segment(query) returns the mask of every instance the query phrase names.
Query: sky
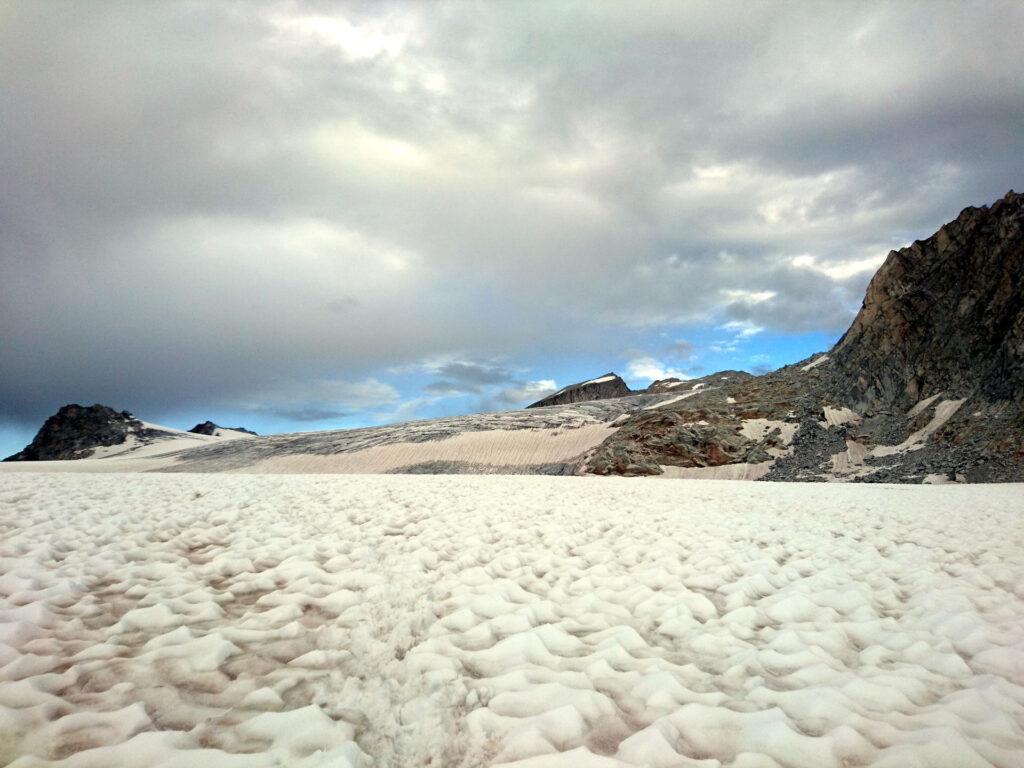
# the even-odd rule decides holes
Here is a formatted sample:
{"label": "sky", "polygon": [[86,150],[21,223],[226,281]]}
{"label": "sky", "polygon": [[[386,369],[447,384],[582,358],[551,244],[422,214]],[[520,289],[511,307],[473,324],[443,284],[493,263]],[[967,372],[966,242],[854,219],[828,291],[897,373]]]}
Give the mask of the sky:
{"label": "sky", "polygon": [[855,315],[869,279],[889,251],[928,236],[966,206],[987,204],[1024,185],[1024,2],[458,3],[0,2],[0,455],[21,449],[46,417],[67,402],[106,404],[179,429],[207,419],[264,433],[382,424],[432,416],[520,407],[566,384],[616,371],[634,388],[666,376],[695,377],[725,368],[764,372],[830,347]]}

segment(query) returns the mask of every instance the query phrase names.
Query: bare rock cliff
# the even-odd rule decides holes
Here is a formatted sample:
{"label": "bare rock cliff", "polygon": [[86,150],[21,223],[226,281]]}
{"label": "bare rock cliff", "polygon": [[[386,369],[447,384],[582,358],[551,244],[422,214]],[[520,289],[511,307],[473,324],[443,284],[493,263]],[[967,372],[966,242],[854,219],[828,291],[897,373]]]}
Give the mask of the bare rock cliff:
{"label": "bare rock cliff", "polygon": [[1024,195],[1012,191],[991,206],[970,207],[927,239],[891,253],[870,283],[860,313],[830,354],[838,369],[847,375],[851,385],[845,394],[860,405],[909,407],[923,397],[945,391],[947,397],[978,395],[994,400],[1024,400]]}

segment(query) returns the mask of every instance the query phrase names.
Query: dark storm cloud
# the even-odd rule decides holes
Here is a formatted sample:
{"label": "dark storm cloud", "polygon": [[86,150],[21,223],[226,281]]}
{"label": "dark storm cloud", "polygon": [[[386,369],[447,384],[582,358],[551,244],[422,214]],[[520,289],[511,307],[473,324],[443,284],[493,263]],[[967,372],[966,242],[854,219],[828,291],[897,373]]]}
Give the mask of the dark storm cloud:
{"label": "dark storm cloud", "polygon": [[286,420],[302,422],[317,422],[339,420],[347,416],[347,413],[317,408],[302,408],[300,409],[276,409],[272,411],[273,415]]}
{"label": "dark storm cloud", "polygon": [[856,309],[869,276],[889,249],[927,235],[966,205],[988,203],[1023,182],[1024,142],[1023,6],[1018,2],[802,4],[423,4],[25,3],[0,8],[0,372],[0,418],[34,422],[65,400],[99,401],[145,413],[192,404],[228,405],[299,417],[395,403],[398,393],[376,379],[380,370],[448,358],[428,373],[455,392],[507,391],[509,403],[545,388],[506,366],[463,361],[560,358],[628,346],[624,328],[733,323],[733,331],[841,331]]}
{"label": "dark storm cloud", "polygon": [[420,367],[425,374],[443,377],[422,387],[424,392],[433,396],[459,396],[469,394],[479,394],[485,390],[492,389],[497,385],[510,385],[522,383],[516,381],[516,374],[503,366],[491,363],[456,360],[439,359],[427,361]]}
{"label": "dark storm cloud", "polygon": [[471,386],[489,385],[507,382],[512,378],[513,374],[508,370],[498,366],[477,363],[457,362],[450,362],[439,365],[437,372],[441,375],[461,384]]}

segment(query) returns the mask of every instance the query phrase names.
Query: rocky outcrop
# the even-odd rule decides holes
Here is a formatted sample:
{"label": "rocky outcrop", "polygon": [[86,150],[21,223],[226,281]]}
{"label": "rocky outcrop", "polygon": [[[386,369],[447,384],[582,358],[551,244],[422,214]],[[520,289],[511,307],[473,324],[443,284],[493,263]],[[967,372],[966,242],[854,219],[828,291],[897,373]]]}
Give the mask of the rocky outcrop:
{"label": "rocky outcrop", "polygon": [[118,411],[103,405],[82,406],[77,404],[68,404],[59,409],[57,413],[47,419],[33,440],[25,449],[3,461],[41,461],[85,458],[97,447],[123,444],[129,435],[143,430],[143,424],[126,411]]}
{"label": "rocky outcrop", "polygon": [[217,434],[219,430],[227,430],[246,433],[255,436],[259,434],[243,427],[222,427],[209,420],[198,424],[187,432],[198,434],[213,436]]}
{"label": "rocky outcrop", "polygon": [[736,423],[709,424],[697,414],[655,410],[637,416],[603,443],[588,461],[589,470],[596,474],[647,475],[662,474],[662,465],[692,468],[697,467],[712,467],[735,463],[754,463],[771,459],[764,442],[751,440],[740,433],[740,425]]}
{"label": "rocky outcrop", "polygon": [[947,397],[981,396],[990,399],[1024,399],[1024,195],[1012,192],[989,207],[970,207],[927,239],[890,253],[870,283],[862,307],[848,331],[829,354],[839,371],[849,378],[843,393],[860,406],[908,408],[923,398],[943,391]]}
{"label": "rocky outcrop", "polygon": [[628,396],[633,393],[623,379],[614,373],[610,372],[598,378],[570,385],[526,407],[534,408],[558,405],[562,405]]}
{"label": "rocky outcrop", "polygon": [[675,377],[671,377],[654,381],[643,391],[647,393],[665,393],[685,385],[687,381]]}
{"label": "rocky outcrop", "polygon": [[732,370],[724,370],[703,377],[684,380],[674,377],[653,381],[643,392],[647,394],[679,394],[689,391],[695,391],[702,388],[713,386],[726,386],[728,382],[736,382],[752,378],[752,374],[744,371]]}
{"label": "rocky outcrop", "polygon": [[[968,208],[930,237],[890,254],[871,282],[861,309],[848,331],[830,351],[760,377],[717,376],[698,389],[694,382],[656,382],[650,390],[684,395],[659,405],[659,415],[637,412],[588,457],[587,470],[601,474],[658,474],[668,466],[694,467],[755,462],[761,449],[771,455],[772,465],[762,479],[779,481],[928,482],[1024,482],[1024,196],[1012,192],[989,207]],[[787,443],[753,445],[732,438],[754,434],[765,422],[796,430]]]}

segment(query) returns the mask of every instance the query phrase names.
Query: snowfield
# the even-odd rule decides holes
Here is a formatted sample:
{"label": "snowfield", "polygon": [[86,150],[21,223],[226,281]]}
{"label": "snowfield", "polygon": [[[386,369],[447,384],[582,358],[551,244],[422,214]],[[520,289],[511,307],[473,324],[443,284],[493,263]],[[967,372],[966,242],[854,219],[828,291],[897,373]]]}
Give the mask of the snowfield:
{"label": "snowfield", "polygon": [[506,476],[50,475],[0,474],[0,765],[74,768],[316,766],[603,768],[614,766],[772,768],[867,766],[899,768],[1014,768],[1024,765],[1024,490],[1019,486],[909,486],[809,485]]}

